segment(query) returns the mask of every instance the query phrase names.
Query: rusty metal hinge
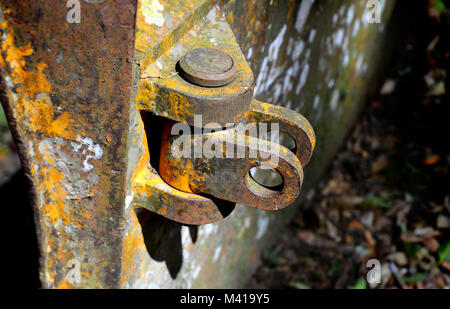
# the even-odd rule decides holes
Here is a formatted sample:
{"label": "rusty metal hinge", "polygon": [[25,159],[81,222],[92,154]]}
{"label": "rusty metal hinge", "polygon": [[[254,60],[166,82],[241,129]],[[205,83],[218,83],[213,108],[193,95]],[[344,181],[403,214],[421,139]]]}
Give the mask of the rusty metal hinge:
{"label": "rusty metal hinge", "polygon": [[[137,105],[141,113],[150,112],[164,119],[158,154],[149,152],[151,156],[159,155],[158,166],[151,166],[149,161],[137,172],[133,182],[133,205],[150,210],[175,221],[187,224],[204,224],[218,221],[233,210],[235,203],[265,210],[278,210],[292,204],[299,194],[303,179],[303,168],[310,160],[315,144],[315,136],[312,126],[303,116],[289,109],[253,100],[253,73],[242,52],[229,25],[220,11],[214,8],[190,28],[185,30],[176,43],[166,50],[143,69],[136,98]],[[264,178],[258,177],[268,171],[278,179],[278,183],[270,186],[264,183]],[[282,133],[293,141],[290,149],[282,146],[278,138]]]}

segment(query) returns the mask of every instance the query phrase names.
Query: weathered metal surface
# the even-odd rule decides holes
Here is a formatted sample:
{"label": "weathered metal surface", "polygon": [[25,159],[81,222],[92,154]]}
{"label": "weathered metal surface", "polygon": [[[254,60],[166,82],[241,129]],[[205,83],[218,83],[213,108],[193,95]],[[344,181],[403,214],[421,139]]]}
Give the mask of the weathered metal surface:
{"label": "weathered metal surface", "polygon": [[[169,128],[163,131],[161,153],[159,172],[162,178],[169,184],[178,189],[199,194],[205,194],[246,206],[267,210],[279,210],[293,203],[299,194],[303,178],[303,172],[301,164],[295,155],[285,147],[265,140],[243,134],[233,129],[224,130],[199,136],[192,135],[172,136]],[[276,170],[283,177],[283,187],[279,190],[274,190],[261,185],[251,178],[249,173],[252,167],[263,166],[268,169]],[[173,152],[173,142],[178,139],[182,139],[183,147],[191,145],[187,156],[178,155]],[[194,148],[204,149],[201,157],[194,157]],[[214,150],[210,151],[211,157],[204,152],[207,147],[211,149],[214,144]]]}
{"label": "weathered metal surface", "polygon": [[[204,123],[218,123],[224,127],[229,123],[238,123],[244,119],[249,108],[250,102],[253,96],[253,74],[228,23],[220,10],[214,7],[203,16],[199,8],[199,16],[185,35],[174,42],[172,46],[146,67],[140,64],[142,72],[136,99],[139,110],[149,111],[161,116],[177,121],[194,125],[194,115],[202,115]],[[211,48],[223,50],[232,58],[238,74],[230,83],[223,87],[211,88],[196,86],[182,78],[177,71],[177,63],[190,51],[200,48]],[[137,29],[146,28],[145,22],[138,18]],[[151,43],[146,46],[142,43],[140,48],[154,49]],[[197,1],[199,6],[203,5],[203,1]],[[167,4],[172,8],[176,3]]]}
{"label": "weathered metal surface", "polygon": [[134,192],[133,206],[143,208],[180,223],[197,225],[213,223],[221,220],[234,209],[234,203],[223,202],[204,197],[199,195],[178,190],[169,185],[149,166],[139,172],[135,179],[133,188]]}
{"label": "weathered metal surface", "polygon": [[[310,119],[318,137],[314,157],[307,169],[303,186],[304,195],[326,167],[354,119],[367,89],[374,69],[378,63],[375,57],[382,47],[380,40],[385,34],[382,29],[388,21],[393,2],[384,1],[381,25],[370,25],[364,19],[366,1],[293,1],[285,0],[263,1],[240,0],[236,1],[218,1],[220,6],[232,28],[237,41],[242,48],[255,74],[255,93],[257,99],[293,109]],[[228,288],[241,286],[257,264],[259,251],[274,239],[282,227],[292,215],[294,207],[281,210],[275,214],[237,205],[233,213],[220,222],[199,227],[197,233],[193,233],[192,228],[176,224],[159,216],[143,215],[133,209],[136,193],[129,187],[127,192],[130,202],[128,212],[127,236],[124,243],[124,264],[122,281],[123,287],[170,288],[176,287],[197,288]],[[138,12],[138,41],[144,31],[148,38],[137,43],[141,52],[143,46],[148,49],[147,56],[139,60],[142,78],[148,76],[146,69],[162,72],[157,63],[164,68],[166,64],[158,62],[171,47],[196,38],[188,31],[192,25],[200,23],[210,10],[212,1],[192,1],[186,2],[158,0],[149,3],[160,8],[153,22],[146,23]],[[130,149],[140,149],[132,159],[136,167],[130,175],[140,171],[140,159],[145,152],[141,138],[130,141]],[[148,94],[138,94],[137,102],[142,109],[152,109],[141,104],[151,95],[152,88]],[[174,61],[179,60],[189,49],[180,48]],[[176,72],[167,70],[166,73],[154,76],[167,77]],[[148,230],[155,231],[155,227],[165,232],[146,234]],[[152,251],[152,247],[166,253],[157,255]],[[138,125],[134,131],[142,135],[142,126]],[[176,114],[169,111],[173,116],[168,117],[178,121]],[[181,17],[173,19],[173,14],[177,14]],[[160,35],[171,32],[175,35]],[[164,78],[154,79],[161,82]],[[138,114],[136,124],[140,121]]]}
{"label": "weathered metal surface", "polygon": [[[0,4],[0,61],[1,101],[7,111],[10,124],[20,151],[22,164],[32,184],[32,192],[40,252],[40,274],[42,286],[48,288],[90,287],[106,288],[119,287],[122,265],[121,257],[124,233],[125,176],[131,81],[135,31],[136,0],[122,0],[96,4],[83,2],[81,6],[81,24],[69,24],[66,19],[68,12],[66,1],[32,0],[28,1],[2,0]],[[69,278],[71,267],[75,264],[80,266],[80,276]]]}
{"label": "weathered metal surface", "polygon": [[310,161],[316,142],[315,134],[313,128],[307,119],[302,115],[287,108],[271,104],[260,102],[256,100],[252,100],[250,107],[250,110],[245,121],[251,125],[265,123],[268,125],[274,123],[278,124],[280,134],[281,133],[285,133],[293,139],[295,143],[293,151],[301,163],[302,167],[305,167]]}
{"label": "weathered metal surface", "polygon": [[[139,0],[137,19],[135,61],[131,75],[134,2],[121,0],[95,4],[82,2],[82,24],[66,24],[66,1],[17,1],[1,0],[1,99],[8,109],[10,125],[16,131],[15,138],[21,150],[22,161],[34,186],[33,192],[41,255],[41,280],[44,287],[238,287],[256,267],[259,251],[274,239],[294,211],[283,210],[275,214],[237,205],[235,211],[220,223],[204,225],[195,230],[134,207],[134,201],[152,194],[139,189],[138,175],[145,177],[150,155],[146,146],[146,136],[153,134],[145,129],[138,109],[151,110],[145,101],[155,93],[151,87],[145,93],[137,93],[153,73],[166,72],[171,74],[154,75],[161,84],[174,72],[168,63],[177,60],[192,48],[209,46],[191,46],[183,42],[194,42],[199,33],[190,29],[205,22],[217,24],[216,12],[224,11],[235,37],[255,74],[255,94],[258,99],[301,111],[317,129],[318,143],[305,179],[304,192],[320,177],[356,116],[376,67],[381,44],[394,1],[382,1],[382,24],[367,24],[365,2],[292,0],[255,1],[251,0],[219,1],[220,9],[215,8],[216,0]],[[67,281],[68,261],[75,258],[81,262],[81,283],[74,285]],[[130,97],[137,95],[136,104],[129,104],[130,78],[133,84]],[[170,118],[178,120],[176,111],[169,111]],[[156,62],[166,56],[168,62],[160,63]],[[171,49],[180,43],[179,51]],[[240,111],[231,111],[243,118]],[[218,31],[227,30],[218,25]]]}
{"label": "weathered metal surface", "polygon": [[[203,19],[199,19],[185,36],[147,68],[143,68],[137,99],[140,109],[175,120],[199,127],[212,123],[222,127],[232,122],[245,120],[249,127],[253,124],[280,122],[284,133],[301,135],[294,138],[296,142],[296,151],[300,159],[305,162],[309,161],[314,145],[314,133],[310,124],[300,115],[292,115],[285,109],[254,101],[252,111],[250,105],[253,88],[253,75],[228,24],[220,10],[213,8]],[[282,146],[258,139],[258,136],[248,136],[234,129],[225,130],[211,134],[204,134],[202,139],[188,133],[181,137],[171,136],[171,130],[167,125],[161,138],[162,142],[158,171],[151,177],[152,181],[160,177],[174,188],[190,193],[201,194],[265,210],[279,210],[294,202],[299,194],[303,177],[302,166],[291,152]],[[169,203],[171,207],[167,213],[167,217],[179,222],[194,224],[205,221],[205,217],[210,222],[217,217],[212,205],[205,205],[208,209],[193,207],[189,215],[190,219],[185,216],[186,204],[192,199],[173,192],[174,201]],[[278,172],[284,182],[279,190],[264,187],[250,175],[251,168],[263,166]],[[185,144],[203,150],[205,145],[212,144],[217,145],[212,157],[205,154],[197,156],[189,151],[182,159],[174,155],[172,141],[182,138]],[[164,206],[147,206],[158,201],[165,202],[169,199],[166,190],[160,190],[159,183],[153,186],[148,199],[133,200],[133,206],[143,203],[147,209],[158,209],[157,213],[165,215]],[[180,204],[180,212],[175,205],[184,198],[188,199]],[[142,44],[140,50],[152,49],[151,43],[147,47]],[[196,123],[195,116],[202,116],[202,123]],[[235,147],[242,155],[237,158],[234,152]],[[166,197],[155,200],[154,195]],[[138,28],[146,28],[141,26],[138,19]],[[184,55],[180,52],[184,50],[188,50]]]}
{"label": "weathered metal surface", "polygon": [[199,86],[210,87],[219,87],[227,85],[236,78],[237,71],[232,58],[226,53],[220,50],[213,48],[198,48],[188,52],[179,62],[180,76],[190,82]]}

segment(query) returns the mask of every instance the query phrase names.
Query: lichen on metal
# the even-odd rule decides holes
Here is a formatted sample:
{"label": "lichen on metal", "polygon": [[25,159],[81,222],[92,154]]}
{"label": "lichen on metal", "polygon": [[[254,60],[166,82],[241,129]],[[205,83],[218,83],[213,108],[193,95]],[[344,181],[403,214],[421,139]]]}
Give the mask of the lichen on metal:
{"label": "lichen on metal", "polygon": [[[40,274],[42,286],[48,288],[93,287],[120,287],[122,235],[120,227],[123,223],[123,208],[125,175],[121,172],[125,167],[126,133],[128,129],[128,109],[130,96],[136,4],[134,0],[110,1],[105,4],[83,4],[83,23],[70,25],[66,20],[67,10],[65,2],[34,1],[13,1],[5,0],[0,3],[0,62],[1,100],[8,114],[9,122],[19,149],[23,167],[32,184],[32,192],[40,252]],[[80,282],[72,281],[69,275],[72,260],[80,261]]]}

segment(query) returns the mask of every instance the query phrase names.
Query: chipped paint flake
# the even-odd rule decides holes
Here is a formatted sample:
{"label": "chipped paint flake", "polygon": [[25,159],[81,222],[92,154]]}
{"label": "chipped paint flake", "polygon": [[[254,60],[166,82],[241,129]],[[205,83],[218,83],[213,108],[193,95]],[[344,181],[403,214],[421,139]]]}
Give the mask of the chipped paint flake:
{"label": "chipped paint flake", "polygon": [[125,207],[127,210],[130,206],[133,198],[133,195],[129,194],[131,195],[127,195],[125,199]]}
{"label": "chipped paint flake", "polygon": [[103,153],[102,149],[101,149],[100,145],[94,144],[92,140],[92,139],[87,137],[83,138],[79,135],[78,135],[76,140],[80,143],[72,142],[71,143],[74,151],[77,152],[84,146],[87,146],[87,150],[86,147],[82,150],[82,154],[86,156],[83,162],[83,171],[85,172],[89,171],[93,169],[93,165],[88,162],[91,159],[99,159],[102,157]]}

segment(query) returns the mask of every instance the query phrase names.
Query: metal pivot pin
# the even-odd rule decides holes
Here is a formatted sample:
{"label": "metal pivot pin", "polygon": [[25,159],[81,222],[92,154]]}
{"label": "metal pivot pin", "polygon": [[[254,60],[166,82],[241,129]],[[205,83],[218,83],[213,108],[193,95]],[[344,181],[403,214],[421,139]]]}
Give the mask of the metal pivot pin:
{"label": "metal pivot pin", "polygon": [[233,59],[226,53],[217,49],[211,48],[199,48],[189,51],[179,62],[180,76],[189,82],[199,86],[208,87],[222,87],[232,82],[236,78],[237,72]]}

